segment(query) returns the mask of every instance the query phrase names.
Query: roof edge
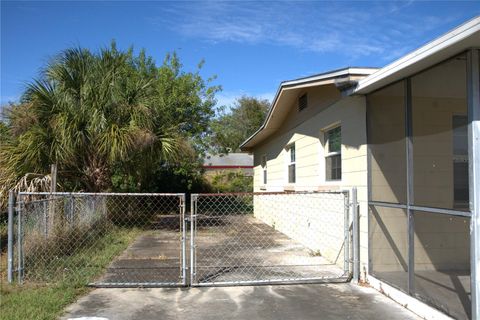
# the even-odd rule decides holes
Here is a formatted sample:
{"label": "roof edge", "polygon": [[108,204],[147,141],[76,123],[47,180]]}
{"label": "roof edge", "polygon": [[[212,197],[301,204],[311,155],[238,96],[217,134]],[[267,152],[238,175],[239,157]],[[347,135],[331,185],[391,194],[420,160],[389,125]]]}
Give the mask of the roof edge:
{"label": "roof edge", "polygon": [[263,123],[260,128],[256,131],[249,137],[239,146],[242,151],[247,151],[250,149],[245,147],[256,135],[265,129],[266,125],[272,114],[277,101],[279,96],[282,89],[287,88],[294,87],[299,85],[312,83],[312,82],[325,80],[352,75],[361,75],[368,76],[376,72],[380,68],[368,67],[345,67],[347,68],[338,69],[306,77],[290,80],[282,81],[279,86]]}
{"label": "roof edge", "polygon": [[314,81],[322,80],[326,79],[333,78],[344,75],[368,75],[372,74],[381,68],[369,67],[347,67],[345,68],[337,69],[318,74],[313,75],[290,80],[282,81],[280,86],[287,86],[306,83]]}

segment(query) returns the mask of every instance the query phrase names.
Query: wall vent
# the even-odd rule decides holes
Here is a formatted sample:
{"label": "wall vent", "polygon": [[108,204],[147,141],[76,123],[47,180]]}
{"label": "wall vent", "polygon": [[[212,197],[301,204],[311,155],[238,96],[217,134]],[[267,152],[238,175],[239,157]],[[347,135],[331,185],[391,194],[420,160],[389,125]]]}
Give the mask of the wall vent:
{"label": "wall vent", "polygon": [[301,111],[306,108],[307,108],[308,104],[307,94],[306,93],[299,97],[298,102],[298,110]]}

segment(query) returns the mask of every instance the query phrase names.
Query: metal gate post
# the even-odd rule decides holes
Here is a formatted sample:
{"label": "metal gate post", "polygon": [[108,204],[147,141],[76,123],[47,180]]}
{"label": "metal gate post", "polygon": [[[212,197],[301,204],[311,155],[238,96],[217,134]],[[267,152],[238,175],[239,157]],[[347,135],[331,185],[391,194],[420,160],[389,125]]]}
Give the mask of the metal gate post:
{"label": "metal gate post", "polygon": [[182,232],[182,285],[186,285],[187,284],[186,271],[187,266],[186,265],[186,231],[185,210],[186,206],[185,201],[185,194],[181,194],[183,195],[180,195],[180,208],[181,220],[182,226],[181,224]]}
{"label": "metal gate post", "polygon": [[344,200],[344,272],[350,275],[351,270],[350,267],[350,244],[349,246],[350,238],[349,234],[350,232],[350,227],[349,210],[350,206],[349,199],[349,193],[350,192],[347,191],[343,192]]}
{"label": "metal gate post", "polygon": [[193,282],[194,282],[196,270],[195,269],[195,254],[196,256],[195,247],[195,241],[196,221],[197,203],[197,199],[198,195],[196,194],[191,194],[191,201],[190,224],[190,282],[189,282],[191,286]]}
{"label": "metal gate post", "polygon": [[18,228],[17,237],[17,247],[18,251],[17,255],[18,255],[17,259],[18,263],[18,283],[22,284],[23,282],[23,234],[22,213],[22,207],[23,201],[20,201],[23,199],[19,199],[17,209],[17,224]]}
{"label": "metal gate post", "polygon": [[13,237],[13,233],[14,205],[15,200],[14,196],[14,193],[11,189],[9,192],[8,203],[8,238],[7,247],[8,245],[7,275],[8,282],[11,283],[13,282],[13,241],[14,241]]}
{"label": "metal gate post", "polygon": [[358,212],[357,193],[357,188],[353,186],[352,191],[352,205],[353,227],[353,282],[357,284],[360,279],[360,266],[359,253],[360,249],[359,238],[359,216]]}

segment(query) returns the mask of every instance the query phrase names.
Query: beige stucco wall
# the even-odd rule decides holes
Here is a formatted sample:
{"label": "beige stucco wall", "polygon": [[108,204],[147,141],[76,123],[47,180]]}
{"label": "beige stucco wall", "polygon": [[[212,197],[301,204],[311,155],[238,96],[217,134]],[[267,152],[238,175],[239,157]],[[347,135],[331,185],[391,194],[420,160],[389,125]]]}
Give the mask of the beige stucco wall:
{"label": "beige stucco wall", "polygon": [[[465,217],[454,217],[446,215],[435,214],[416,211],[414,215],[414,258],[415,271],[434,270],[442,271],[457,270],[470,270],[470,250],[469,237],[470,219]],[[381,207],[373,207],[370,215],[371,223],[370,238],[373,268],[373,273],[392,272],[401,272],[406,273],[408,269],[408,241],[407,218],[406,210],[402,209]]]}
{"label": "beige stucco wall", "polygon": [[[467,116],[467,86],[466,63],[464,58],[453,58],[431,69],[412,77],[412,114],[413,126],[414,204],[419,205],[451,209],[455,207],[454,201],[453,132],[453,116],[458,115]],[[415,212],[415,270],[469,270],[470,264],[469,218]]]}
{"label": "beige stucco wall", "polygon": [[368,95],[368,108],[370,144],[371,158],[370,167],[371,181],[374,181],[371,186],[371,196],[373,201],[397,203],[406,203],[407,186],[406,167],[405,111],[405,102],[404,95],[405,91],[403,83],[397,83],[372,94]]}
{"label": "beige stucco wall", "polygon": [[453,146],[452,119],[454,115],[466,115],[466,99],[457,99],[413,98],[413,125],[414,185],[415,195],[414,200],[416,205],[420,205],[443,208],[454,208],[453,167]]}
{"label": "beige stucco wall", "polygon": [[[255,217],[261,220],[289,237],[289,238],[294,239],[310,250],[312,255],[320,255],[327,258],[331,262],[343,267],[345,259],[343,250],[344,223],[345,200],[343,193],[320,193],[298,194],[293,193],[273,194],[264,193],[265,195],[254,196],[254,213]],[[294,259],[291,263],[298,264],[298,259]]]}
{"label": "beige stucco wall", "polygon": [[[413,173],[413,203],[418,206],[455,209],[454,199],[453,134],[453,117],[458,115],[467,116],[465,59],[453,59],[412,77]],[[371,161],[372,185],[372,200],[406,204],[406,172],[405,139],[399,139],[399,134],[403,136],[405,130],[403,88],[399,83],[385,88],[369,96],[369,116],[374,121],[370,133],[375,142],[371,147],[373,157]],[[414,263],[416,271],[433,270],[469,270],[470,262],[469,218],[465,218],[414,211]],[[406,272],[408,232],[406,210],[376,207],[371,215],[371,257],[374,272]]]}
{"label": "beige stucco wall", "polygon": [[[358,198],[360,203],[361,253],[362,264],[366,270],[367,258],[367,242],[368,238],[367,229],[367,162],[365,98],[360,96],[346,97],[342,98],[335,86],[325,86],[308,89],[309,104],[308,108],[298,113],[296,105],[292,105],[290,113],[281,128],[268,139],[254,149],[254,191],[308,191],[349,189],[355,185],[358,189]],[[342,131],[342,180],[331,182],[325,180],[325,165],[324,134],[326,130],[337,125],[341,125]],[[284,147],[295,142],[296,154],[296,184],[288,184],[287,175],[287,152]],[[325,243],[326,249],[322,250],[327,258],[334,262],[336,254],[342,250],[339,246],[343,243],[343,232],[338,232],[339,241],[332,241]],[[266,186],[262,184],[263,170],[261,166],[261,159],[263,155],[267,155],[267,172],[268,180]],[[268,220],[264,222],[271,224]]]}
{"label": "beige stucco wall", "polygon": [[379,207],[372,207],[370,213],[371,222],[370,227],[371,260],[373,265],[373,270],[376,274],[382,272],[402,272],[406,273],[408,269],[408,244],[407,215],[406,210],[397,208]]}
{"label": "beige stucco wall", "polygon": [[[452,116],[464,114],[465,100],[453,99],[415,98],[413,102],[413,117],[414,191],[414,204],[419,205],[450,209],[454,208],[453,171]],[[418,211],[415,215],[415,270],[469,270],[469,219],[422,213]],[[372,258],[375,272],[388,272],[405,271],[405,264],[401,261],[406,261],[407,227],[405,213],[402,209],[377,208],[381,214],[372,216],[371,232]],[[371,164],[374,184],[372,188],[374,193],[382,197],[377,200],[405,203],[406,194],[405,183],[405,155],[402,151],[398,161],[381,162],[381,167],[373,157]],[[398,145],[405,146],[404,141],[396,141],[383,146],[383,151],[393,153],[399,150]],[[376,156],[383,160],[383,153]],[[389,134],[389,130],[385,130],[385,135]],[[382,223],[384,228],[379,228]]]}
{"label": "beige stucco wall", "polygon": [[[254,191],[313,191],[357,187],[360,206],[360,255],[362,271],[368,271],[368,192],[366,122],[366,103],[364,97],[356,96],[342,98],[333,86],[308,89],[309,107],[300,113],[293,104],[287,119],[279,130],[254,150]],[[415,189],[420,192],[415,198],[420,202],[427,202],[436,207],[452,207],[453,196],[452,137],[452,115],[461,114],[464,101],[446,97],[433,98],[413,97],[414,115]],[[436,270],[469,269],[468,219],[428,218],[417,214],[415,234],[415,264],[417,270]],[[377,272],[393,272],[404,271],[407,263],[407,231],[406,216],[402,209],[381,208],[376,221],[372,218],[370,239],[372,244],[372,258]],[[256,212],[269,225],[285,226],[283,231],[313,249],[318,250],[330,260],[342,263],[336,258],[343,253],[341,248],[343,233],[338,231],[337,238],[331,237],[312,242],[307,235],[310,230],[298,228],[293,233],[288,222],[303,223],[298,219],[304,214],[286,203],[283,207],[285,214],[274,216],[266,212]],[[372,191],[380,196],[380,201],[405,202],[405,163],[392,161],[380,164],[372,158],[372,175],[377,182]],[[342,126],[342,182],[325,182],[324,131],[338,124]],[[285,147],[293,143],[296,147],[296,184],[289,184],[287,178],[288,154]],[[398,150],[398,158],[404,158],[404,140],[397,140],[382,146],[384,152],[393,160]],[[376,97],[378,103],[387,105],[394,104],[403,105],[403,99],[386,95]],[[327,215],[322,219],[332,225],[332,230],[341,230],[337,228],[342,222],[339,216]],[[267,185],[262,184],[263,171],[260,164],[262,155],[267,155]],[[435,179],[422,177],[424,172],[434,173]],[[403,126],[403,112],[398,112],[399,126]],[[388,142],[389,127],[385,127],[385,138]]]}

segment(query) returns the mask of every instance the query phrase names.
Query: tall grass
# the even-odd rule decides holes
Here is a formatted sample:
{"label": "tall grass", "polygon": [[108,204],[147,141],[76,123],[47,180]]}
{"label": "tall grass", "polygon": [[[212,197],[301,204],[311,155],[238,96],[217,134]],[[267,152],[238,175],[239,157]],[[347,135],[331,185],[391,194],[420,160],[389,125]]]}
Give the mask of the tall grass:
{"label": "tall grass", "polygon": [[[118,228],[105,219],[100,219],[95,224],[89,225],[81,225],[57,228],[47,237],[39,233],[32,233],[25,235],[23,250],[24,250],[24,278],[26,281],[41,282],[55,282],[61,279],[67,279],[74,281],[83,279],[82,274],[85,270],[94,269],[104,260],[97,262],[98,258],[102,259],[107,257],[102,256],[98,257],[94,254],[93,261],[89,251],[97,252],[105,246],[104,239],[108,239],[110,234],[115,233],[112,229]],[[112,255],[110,259],[115,258]]]}
{"label": "tall grass", "polygon": [[[160,199],[149,197],[111,197],[78,195],[66,197],[48,197],[44,199],[35,199],[23,204],[21,212],[21,224],[23,232],[14,234],[16,240],[22,239],[23,275],[24,285],[2,285],[0,307],[0,319],[55,319],[64,307],[70,303],[80,294],[85,293],[88,289],[87,285],[102,275],[106,267],[133,242],[140,233],[153,228],[160,229],[168,227],[178,230],[180,226],[179,205],[178,198]],[[16,242],[14,250],[16,255],[19,243]],[[168,226],[163,224],[168,220]]]}
{"label": "tall grass", "polygon": [[[58,269],[53,273],[52,265],[46,259],[44,266],[39,265],[34,269],[38,277],[43,276],[46,271],[49,275],[48,282],[36,283],[30,282],[22,286],[5,284],[4,280],[0,289],[0,319],[18,320],[31,319],[56,319],[61,313],[64,307],[71,303],[79,295],[90,290],[84,285],[93,281],[102,274],[106,266],[130,244],[139,235],[140,229],[133,228],[112,227],[98,234],[93,245],[84,246],[67,255],[58,255],[60,262],[53,265],[58,266],[64,266],[62,272]],[[74,272],[70,272],[66,266],[75,267]]]}

